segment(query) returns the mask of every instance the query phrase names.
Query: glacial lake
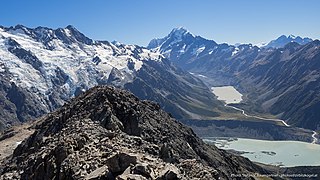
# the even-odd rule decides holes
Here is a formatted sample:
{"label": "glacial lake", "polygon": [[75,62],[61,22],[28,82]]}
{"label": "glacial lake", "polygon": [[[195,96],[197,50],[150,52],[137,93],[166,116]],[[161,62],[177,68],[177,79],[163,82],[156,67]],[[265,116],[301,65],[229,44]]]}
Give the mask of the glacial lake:
{"label": "glacial lake", "polygon": [[232,103],[240,103],[242,100],[242,94],[236,90],[233,86],[224,86],[220,87],[211,87],[212,93],[216,95],[218,98],[216,99],[223,101],[227,104]]}
{"label": "glacial lake", "polygon": [[[320,166],[320,145],[316,144],[309,143],[297,141],[276,141],[260,140],[241,138],[223,138],[207,137],[203,137],[203,140],[208,143],[213,143],[219,148],[227,150],[231,150],[235,151],[241,155],[248,158],[252,161],[266,164],[275,165],[286,167],[303,166]],[[233,86],[224,86],[220,87],[212,87],[211,89],[213,94],[217,96],[218,100],[224,101],[226,104],[235,103],[240,103],[242,100],[242,94],[236,90]],[[258,117],[248,115],[242,110],[238,108],[242,113],[248,117]]]}
{"label": "glacial lake", "polygon": [[211,143],[215,144],[218,148],[228,150],[234,150],[240,152],[241,156],[247,157],[252,161],[266,164],[275,165],[286,167],[303,166],[320,166],[320,145],[303,142],[295,141],[274,141],[260,140],[241,138],[217,138],[207,137],[202,139],[207,143]]}

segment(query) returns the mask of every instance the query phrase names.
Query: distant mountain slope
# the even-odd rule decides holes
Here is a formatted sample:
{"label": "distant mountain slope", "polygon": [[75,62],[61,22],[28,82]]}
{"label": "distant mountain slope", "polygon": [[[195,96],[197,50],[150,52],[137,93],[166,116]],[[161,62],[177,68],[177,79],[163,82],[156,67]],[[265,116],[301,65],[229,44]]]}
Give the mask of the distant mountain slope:
{"label": "distant mountain slope", "polygon": [[303,46],[293,43],[288,44],[284,48],[275,50],[263,58],[256,59],[247,70],[241,73],[241,82],[244,84],[251,84],[255,92],[250,98],[254,97],[254,101],[261,105],[262,109],[287,120],[288,124],[311,129],[320,129],[319,111],[320,99],[319,95],[320,89],[320,40],[316,40]]}
{"label": "distant mountain slope", "polygon": [[190,118],[195,119],[216,116],[217,112],[212,112],[213,107],[220,104],[213,96],[209,89],[198,79],[186,72],[175,67],[159,53],[152,52],[145,48],[134,45],[127,45],[119,43],[110,43],[106,41],[94,41],[84,35],[71,25],[64,28],[52,29],[44,27],[28,28],[21,25],[13,27],[0,27],[0,97],[2,101],[0,113],[0,122],[1,129],[12,124],[25,121],[49,112],[65,103],[71,97],[77,95],[91,87],[101,84],[109,84],[131,90],[140,97],[155,100],[176,118]]}
{"label": "distant mountain slope", "polygon": [[38,124],[34,133],[17,147],[12,157],[0,163],[0,179],[123,179],[233,179],[232,174],[244,174],[241,179],[250,179],[254,177],[243,176],[255,173],[269,174],[268,172],[245,158],[233,155],[225,151],[206,144],[194,134],[192,130],[172,118],[160,108],[158,104],[148,101],[141,101],[129,92],[110,87],[99,86],[89,90],[58,110],[45,116]]}
{"label": "distant mountain slope", "polygon": [[[184,33],[186,38],[178,38],[171,32],[159,46],[151,48],[152,51],[162,53],[166,57],[179,66],[200,78],[210,86],[232,85],[237,87],[246,97],[245,102],[240,106],[248,112],[261,114],[270,113],[277,117],[285,119],[290,125],[312,129],[320,129],[320,115],[318,110],[320,101],[318,94],[320,86],[318,82],[320,79],[320,50],[319,39],[303,45],[294,42],[290,42],[282,48],[261,48],[248,44],[244,44],[236,46],[225,44],[217,44],[209,40],[200,40],[190,33]],[[176,42],[169,39],[178,39]],[[304,43],[310,40],[305,40]],[[296,40],[301,39],[297,37]]]}
{"label": "distant mountain slope", "polygon": [[266,45],[262,47],[271,48],[282,48],[286,45],[291,42],[295,42],[301,45],[304,45],[312,41],[312,39],[305,37],[307,38],[302,38],[299,36],[290,35],[288,36],[283,35],[274,40],[271,41]]}

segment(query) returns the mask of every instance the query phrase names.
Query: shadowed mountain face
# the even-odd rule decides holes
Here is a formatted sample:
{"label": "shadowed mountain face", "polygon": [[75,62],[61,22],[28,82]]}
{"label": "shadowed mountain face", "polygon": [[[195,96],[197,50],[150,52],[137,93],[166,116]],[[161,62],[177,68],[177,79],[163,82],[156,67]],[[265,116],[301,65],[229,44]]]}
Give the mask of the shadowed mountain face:
{"label": "shadowed mountain face", "polygon": [[213,146],[209,146],[196,136],[191,129],[186,127],[161,110],[159,105],[149,101],[141,101],[131,93],[111,87],[100,86],[91,89],[73,100],[56,111],[45,116],[37,122],[34,133],[17,147],[12,157],[1,163],[0,169],[1,179],[102,179],[140,179],[190,179],[194,178],[207,179],[232,179],[231,174],[265,173],[267,172],[244,158],[232,155]]}
{"label": "shadowed mountain face", "polygon": [[69,99],[94,86],[108,84],[127,89],[133,92],[141,98],[153,100],[159,102],[162,107],[177,118],[205,119],[219,114],[212,111],[213,107],[221,105],[214,97],[204,83],[187,72],[175,67],[159,53],[154,53],[145,48],[133,45],[127,45],[116,42],[112,43],[105,41],[93,41],[71,26],[64,28],[52,29],[44,27],[40,27],[33,29],[18,25],[10,28],[0,27],[0,98],[3,106],[0,111],[0,130],[12,125],[38,117],[59,107]]}
{"label": "shadowed mountain face", "polygon": [[[152,51],[163,53],[166,57],[177,65],[199,77],[207,84],[211,86],[232,85],[238,88],[246,97],[245,101],[239,106],[251,113],[266,114],[270,114],[286,120],[289,124],[310,129],[320,129],[319,110],[320,98],[318,94],[320,86],[319,82],[320,80],[320,45],[319,40],[312,41],[290,42],[284,43],[282,48],[259,48],[250,44],[246,44],[235,46],[224,44],[217,44],[212,41],[203,39],[193,35],[185,30],[184,36],[177,36],[182,38],[172,37],[177,30],[173,30],[168,36],[162,39],[156,47],[154,45],[155,40],[150,42],[149,47]],[[290,36],[285,38],[287,39],[294,38]],[[177,39],[173,42],[171,39]],[[299,40],[298,36],[295,40]]]}

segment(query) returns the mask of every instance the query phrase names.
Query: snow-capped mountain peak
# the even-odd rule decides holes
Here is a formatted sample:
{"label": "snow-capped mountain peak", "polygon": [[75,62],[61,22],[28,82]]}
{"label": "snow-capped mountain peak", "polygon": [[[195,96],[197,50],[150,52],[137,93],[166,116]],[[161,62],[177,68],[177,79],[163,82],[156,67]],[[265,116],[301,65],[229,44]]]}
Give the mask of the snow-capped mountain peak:
{"label": "snow-capped mountain peak", "polygon": [[177,27],[179,28],[174,28],[170,33],[168,36],[171,37],[173,37],[177,39],[182,39],[182,37],[186,35],[190,35],[194,37],[194,35],[189,31],[185,28],[183,27]]}
{"label": "snow-capped mountain peak", "polygon": [[68,29],[74,31],[79,31],[72,25],[68,25],[63,29]]}
{"label": "snow-capped mountain peak", "polygon": [[[98,83],[92,79],[97,79],[106,81],[113,68],[117,69],[130,77],[141,68],[144,62],[150,60],[161,61],[163,56],[158,53],[153,52],[141,47],[133,45],[121,45],[117,46],[107,42],[95,42],[84,35],[71,25],[64,28],[52,29],[39,27],[34,29],[28,28],[21,25],[13,27],[0,29],[0,61],[14,77],[10,80],[19,86],[29,88],[36,88],[42,94],[46,94],[55,84],[51,82],[51,78],[57,76],[56,72],[57,68],[64,73],[69,75],[65,83],[65,87],[69,94],[74,94],[75,88],[84,83],[86,88],[91,87]],[[87,69],[90,67],[90,71]]]}
{"label": "snow-capped mountain peak", "polygon": [[170,58],[173,62],[178,64],[180,63],[181,55],[185,54],[189,54],[193,57],[184,57],[189,61],[193,61],[195,57],[199,57],[207,54],[211,54],[217,47],[218,44],[215,41],[206,39],[200,36],[196,36],[183,27],[175,28],[167,35],[163,38],[152,39],[147,47],[153,51],[162,53],[166,58]]}
{"label": "snow-capped mountain peak", "polygon": [[148,49],[152,49],[155,51],[159,50],[159,47],[163,45],[164,43],[169,42],[171,43],[169,44],[174,44],[177,42],[183,41],[184,39],[189,38],[195,38],[195,36],[189,31],[186,28],[182,27],[178,27],[173,29],[172,30],[168,35],[163,38],[156,38],[151,40],[147,47]]}
{"label": "snow-capped mountain peak", "polygon": [[282,35],[276,39],[269,42],[267,45],[266,45],[262,47],[271,48],[281,48],[285,46],[287,44],[291,42],[295,42],[301,45],[307,44],[308,43],[312,41],[312,39],[305,37],[307,38],[301,38],[300,36],[296,36],[291,34],[287,36],[286,35]]}

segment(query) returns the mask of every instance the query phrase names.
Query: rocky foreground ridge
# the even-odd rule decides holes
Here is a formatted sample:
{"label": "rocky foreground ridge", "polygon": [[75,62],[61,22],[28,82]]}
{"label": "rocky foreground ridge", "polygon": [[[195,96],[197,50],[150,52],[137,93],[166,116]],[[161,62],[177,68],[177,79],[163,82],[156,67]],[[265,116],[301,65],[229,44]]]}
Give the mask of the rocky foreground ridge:
{"label": "rocky foreground ridge", "polygon": [[106,86],[98,86],[77,97],[56,111],[38,120],[34,133],[17,147],[12,156],[0,163],[0,179],[219,179],[232,179],[232,174],[268,173],[263,169],[244,158],[232,155],[213,146],[208,145],[195,135],[191,129],[181,124],[164,111],[160,109],[159,105],[149,101],[141,101],[129,92]]}

